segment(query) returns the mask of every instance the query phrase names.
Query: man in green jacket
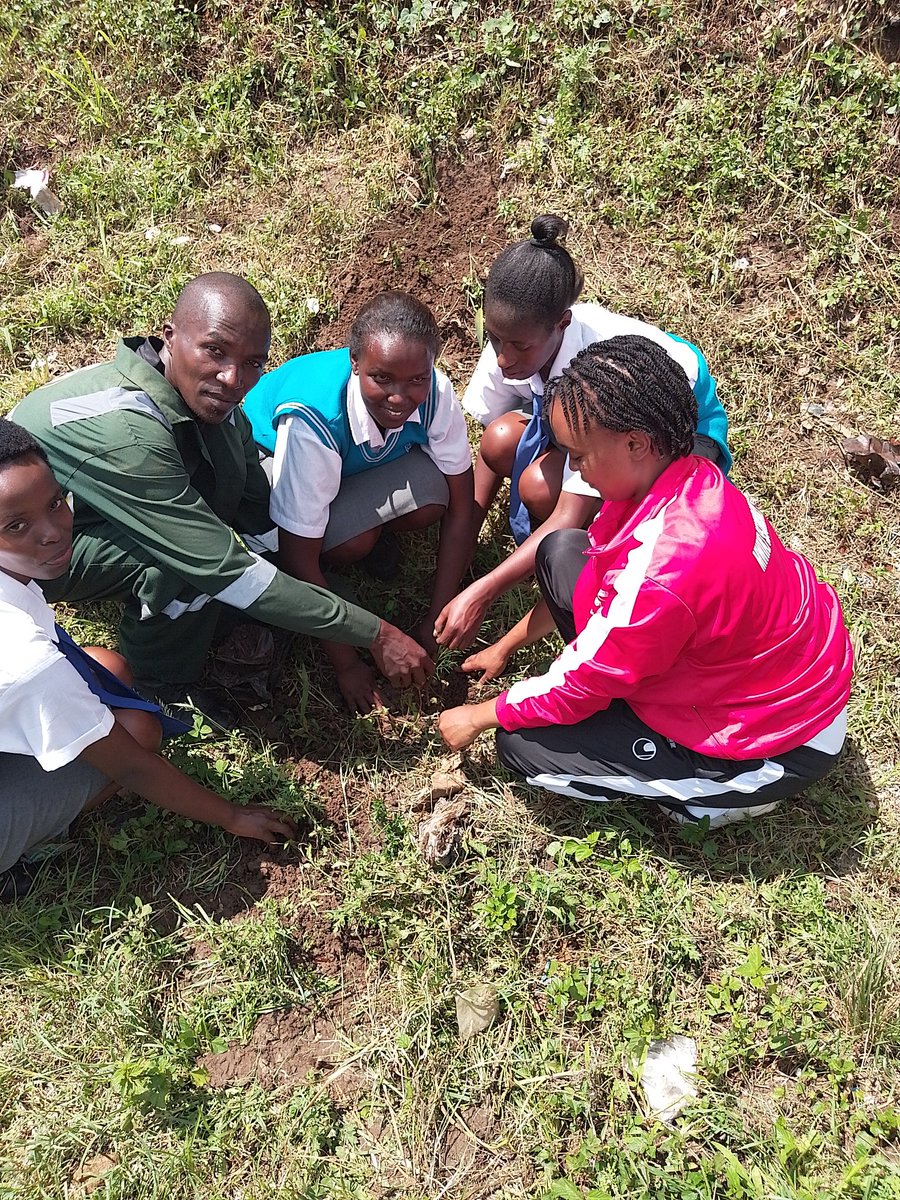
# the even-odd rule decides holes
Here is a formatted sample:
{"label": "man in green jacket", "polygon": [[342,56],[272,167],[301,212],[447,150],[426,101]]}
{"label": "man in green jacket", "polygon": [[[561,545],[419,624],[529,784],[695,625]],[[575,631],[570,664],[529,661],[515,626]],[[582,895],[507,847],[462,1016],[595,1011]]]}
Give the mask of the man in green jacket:
{"label": "man in green jacket", "polygon": [[43,444],[57,479],[74,497],[74,553],[68,574],[44,588],[49,601],[125,600],[119,634],[121,647],[144,690],[174,700],[201,674],[224,604],[271,625],[333,641],[369,648],[380,670],[396,685],[423,684],[434,666],[418,643],[380,618],[322,589],[285,575],[259,553],[270,531],[269,486],[240,403],[264,370],[270,343],[270,318],[261,296],[244,278],[217,271],[197,277],[184,287],[161,337],[124,338],[113,361],[80,369],[31,393],[15,408],[15,419]]}

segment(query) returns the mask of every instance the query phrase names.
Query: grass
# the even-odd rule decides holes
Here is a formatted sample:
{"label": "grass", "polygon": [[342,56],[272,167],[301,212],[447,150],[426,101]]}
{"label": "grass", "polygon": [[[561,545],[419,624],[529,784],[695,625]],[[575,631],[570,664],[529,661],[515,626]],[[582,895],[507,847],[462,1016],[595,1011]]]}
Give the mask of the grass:
{"label": "grass", "polygon": [[[457,865],[435,874],[414,849],[418,800],[441,756],[432,714],[460,692],[449,656],[423,709],[403,698],[391,720],[345,718],[315,648],[298,641],[281,691],[282,716],[263,732],[189,741],[173,751],[179,764],[238,799],[263,798],[296,814],[305,832],[300,846],[270,853],[123,801],[91,819],[44,869],[33,897],[0,913],[2,1195],[11,1197],[402,1198],[624,1197],[883,1200],[900,1195],[898,892],[897,501],[850,478],[836,448],[843,429],[896,438],[900,406],[898,360],[900,93],[895,22],[881,3],[714,4],[565,0],[515,6],[459,0],[264,6],[218,3],[13,0],[0,15],[0,141],[6,166],[48,165],[65,211],[45,221],[22,192],[5,192],[0,217],[0,376],[4,409],[48,376],[109,355],[115,336],[158,327],[186,278],[212,266],[241,271],[259,286],[273,310],[275,363],[325,338],[358,300],[357,276],[402,268],[405,248],[437,204],[466,263],[453,279],[434,245],[409,266],[411,288],[444,288],[450,372],[461,386],[476,357],[473,311],[493,237],[520,235],[535,211],[565,211],[591,296],[675,330],[704,347],[731,417],[736,479],[840,593],[858,654],[849,747],[839,769],[799,801],[746,828],[678,831],[639,808],[570,805],[507,780],[486,740],[466,758],[470,820]],[[669,1127],[646,1114],[634,1067],[652,1040],[680,1033],[697,1039],[700,1097]],[[431,568],[427,552],[412,553],[399,590],[358,582],[363,599],[399,622],[413,622]],[[502,1015],[490,1031],[459,1043],[454,995],[480,981],[496,986]],[[70,615],[79,637],[114,642],[112,609]],[[529,603],[528,588],[493,610],[489,634],[505,628]],[[499,518],[478,554],[484,569],[508,549]],[[473,183],[489,179],[492,212],[471,219]],[[524,674],[548,653],[540,646],[513,665]]]}

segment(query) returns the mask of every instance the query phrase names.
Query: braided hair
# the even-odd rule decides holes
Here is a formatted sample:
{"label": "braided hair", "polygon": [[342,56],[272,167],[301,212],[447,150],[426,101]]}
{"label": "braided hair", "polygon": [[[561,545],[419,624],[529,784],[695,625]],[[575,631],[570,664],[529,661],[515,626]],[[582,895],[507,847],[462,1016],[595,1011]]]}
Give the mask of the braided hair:
{"label": "braided hair", "polygon": [[440,333],[435,319],[430,309],[423,303],[408,293],[398,290],[388,290],[379,293],[365,303],[356,316],[350,331],[349,350],[354,359],[358,359],[368,339],[385,335],[396,336],[423,344],[435,359],[440,347]]}
{"label": "braided hair", "polygon": [[548,328],[560,320],[563,314],[578,298],[584,286],[584,276],[569,252],[561,243],[569,228],[567,221],[555,215],[542,215],[532,221],[530,238],[507,247],[492,264],[485,285],[484,304],[501,306],[512,312],[518,319],[532,321]]}
{"label": "braided hair", "polygon": [[643,336],[626,335],[594,343],[579,352],[558,378],[551,382],[545,393],[544,412],[548,416],[552,403],[558,402],[564,418],[575,433],[597,426],[621,433],[637,430],[647,433],[658,453],[665,457],[678,458],[691,455],[698,417],[697,403],[684,369],[659,345]]}
{"label": "braided hair", "polygon": [[37,457],[47,464],[48,460],[46,451],[28,431],[6,418],[0,418],[0,469],[23,458]]}

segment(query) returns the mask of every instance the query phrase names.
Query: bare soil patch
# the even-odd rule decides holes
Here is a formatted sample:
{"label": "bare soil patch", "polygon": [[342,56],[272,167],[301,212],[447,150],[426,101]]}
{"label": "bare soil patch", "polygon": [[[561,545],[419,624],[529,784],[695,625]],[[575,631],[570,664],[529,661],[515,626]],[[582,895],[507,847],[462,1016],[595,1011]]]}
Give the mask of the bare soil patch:
{"label": "bare soil patch", "polygon": [[233,1046],[221,1053],[204,1055],[199,1064],[208,1072],[210,1087],[219,1088],[256,1081],[266,1088],[292,1088],[316,1081],[338,1107],[351,1105],[366,1088],[368,1079],[366,1071],[332,1019],[326,1015],[312,1020],[308,1013],[292,1009],[264,1014],[258,1021],[251,1038],[246,1044]]}
{"label": "bare soil patch", "polygon": [[338,317],[320,329],[314,348],[325,349],[346,343],[353,320],[361,305],[383,289],[396,288],[410,291],[433,309],[443,337],[442,365],[459,381],[474,367],[479,352],[474,330],[474,314],[466,295],[467,282],[483,279],[492,260],[509,240],[497,215],[498,190],[495,164],[488,157],[476,156],[463,161],[445,160],[438,165],[434,202],[426,207],[403,201],[369,230],[356,257],[346,264],[333,283],[333,292],[340,297]]}

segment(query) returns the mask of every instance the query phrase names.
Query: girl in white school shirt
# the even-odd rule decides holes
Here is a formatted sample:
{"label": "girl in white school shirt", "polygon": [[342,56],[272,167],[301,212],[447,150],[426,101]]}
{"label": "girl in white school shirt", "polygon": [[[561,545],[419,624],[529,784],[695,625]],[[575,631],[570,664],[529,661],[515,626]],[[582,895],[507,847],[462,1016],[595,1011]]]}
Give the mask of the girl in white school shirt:
{"label": "girl in white school shirt", "polygon": [[34,877],[27,856],[35,847],[62,834],[79,813],[98,806],[123,786],[161,807],[198,821],[218,825],[236,835],[274,842],[296,836],[294,822],[264,806],[239,807],[200,786],[156,753],[163,735],[188,729],[131,690],[129,666],[119,654],[97,648],[82,650],[57,625],[36,581],[55,579],[66,572],[72,553],[72,513],[39,445],[22,427],[0,418],[0,681],[0,903],[24,896]]}
{"label": "girl in white school shirt", "polygon": [[703,355],[691,344],[642,321],[613,312],[596,303],[576,303],[584,286],[584,275],[562,242],[569,225],[559,216],[547,215],[533,219],[530,238],[507,247],[491,265],[484,292],[484,323],[487,343],[463,399],[463,407],[485,426],[475,469],[475,538],[504,478],[510,478],[510,523],[517,545],[516,551],[489,574],[475,581],[444,607],[435,624],[436,642],[450,648],[466,648],[474,639],[489,607],[498,597],[533,574],[536,548],[546,534],[559,528],[584,528],[599,510],[600,496],[569,469],[566,456],[553,445],[541,408],[545,383],[559,375],[579,351],[598,341],[629,334],[642,335],[662,346],[684,371],[698,401],[699,419],[694,452],[714,460],[726,473],[732,464],[726,441],[727,421]]}

